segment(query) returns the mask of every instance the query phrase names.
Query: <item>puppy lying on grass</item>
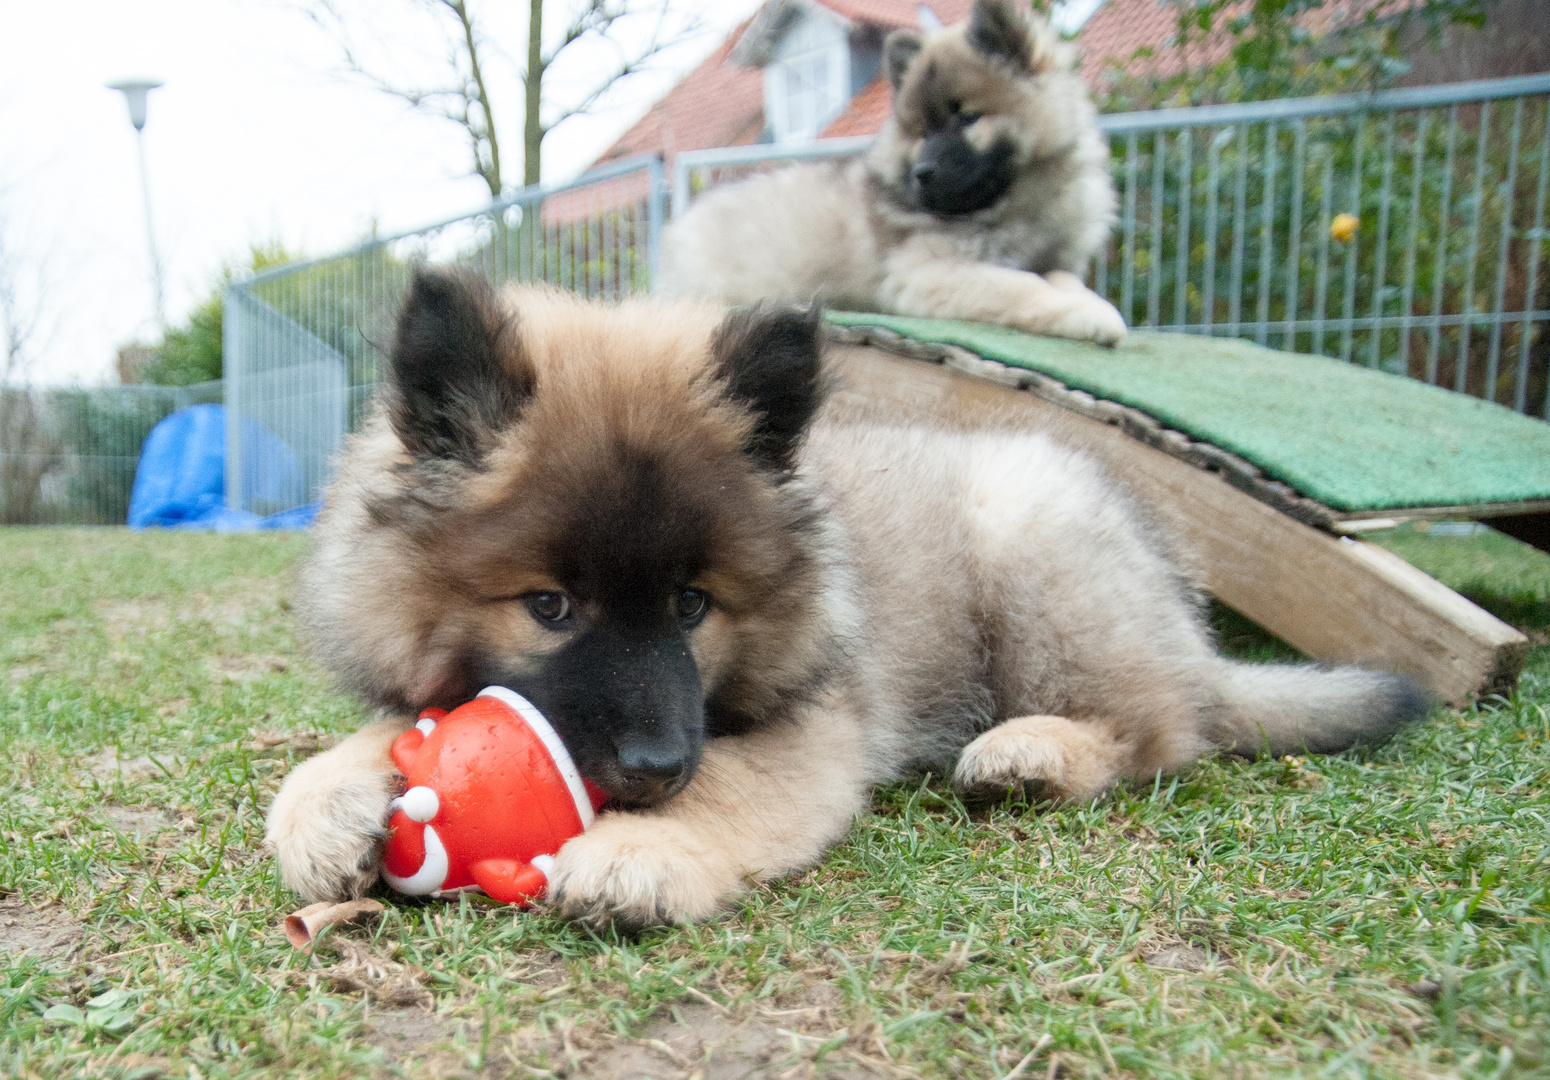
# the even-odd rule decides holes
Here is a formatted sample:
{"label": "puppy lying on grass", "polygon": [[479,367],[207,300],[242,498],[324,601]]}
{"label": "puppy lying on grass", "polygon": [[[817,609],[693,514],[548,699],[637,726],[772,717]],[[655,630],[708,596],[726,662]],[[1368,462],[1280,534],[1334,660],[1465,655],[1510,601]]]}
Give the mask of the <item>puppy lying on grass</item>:
{"label": "puppy lying on grass", "polygon": [[1086,457],[1035,432],[961,432],[857,418],[827,403],[819,318],[813,310],[724,311],[691,303],[600,306],[548,291],[491,292],[480,280],[431,272],[416,278],[398,324],[389,388],[377,413],[344,452],[303,574],[299,608],[322,657],[346,684],[390,715],[294,770],[274,802],[268,824],[285,882],[311,900],[357,895],[373,883],[396,777],[387,749],[424,706],[454,707],[491,683],[516,689],[550,718],[585,777],[609,791],[612,809],[559,853],[549,897],[566,916],[636,925],[711,916],[745,885],[811,866],[846,831],[874,784],[918,770],[948,768],[965,793],[1032,787],[1047,798],[1088,801],[1122,778],[1150,779],[1210,752],[1327,752],[1379,741],[1427,711],[1427,696],[1407,678],[1352,669],[1234,664],[1215,653],[1195,594],[1147,517]]}

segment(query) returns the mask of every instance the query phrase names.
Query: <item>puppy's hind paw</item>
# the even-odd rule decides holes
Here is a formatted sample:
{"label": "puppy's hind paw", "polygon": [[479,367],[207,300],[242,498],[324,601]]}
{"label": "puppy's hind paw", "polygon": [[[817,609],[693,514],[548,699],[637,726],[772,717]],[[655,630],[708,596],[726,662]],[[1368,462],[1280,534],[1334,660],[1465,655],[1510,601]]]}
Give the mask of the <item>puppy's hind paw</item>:
{"label": "puppy's hind paw", "polygon": [[619,813],[602,815],[588,831],[568,842],[560,851],[549,884],[545,903],[563,916],[597,927],[614,924],[626,929],[703,920],[719,913],[741,885],[730,858],[700,841],[686,825],[668,819]]}
{"label": "puppy's hind paw", "polygon": [[981,801],[1003,798],[1010,792],[1019,791],[1034,799],[1085,802],[1104,792],[1116,779],[1115,762],[1117,747],[1107,735],[1062,717],[1040,716],[1012,719],[980,735],[963,750],[954,772],[954,786],[966,800]]}

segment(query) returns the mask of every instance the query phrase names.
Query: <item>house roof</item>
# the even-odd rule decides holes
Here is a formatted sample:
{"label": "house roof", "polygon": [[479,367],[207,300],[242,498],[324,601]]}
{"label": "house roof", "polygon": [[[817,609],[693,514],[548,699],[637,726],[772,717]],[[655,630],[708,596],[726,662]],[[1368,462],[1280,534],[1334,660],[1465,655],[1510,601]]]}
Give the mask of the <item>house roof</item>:
{"label": "house roof", "polygon": [[[670,91],[597,160],[601,163],[643,152],[660,152],[669,165],[678,151],[755,143],[764,135],[763,78],[761,70],[732,63],[732,53],[758,15],[738,26],[719,47]],[[919,26],[920,5],[913,0],[810,0],[849,20],[889,29]],[[823,134],[868,134],[876,132],[889,115],[890,97],[886,79],[867,84],[841,116],[832,121]],[[967,18],[974,0],[930,0],[925,4],[945,25]]]}
{"label": "house roof", "polygon": [[[919,26],[919,3],[915,0],[812,0],[850,21],[890,28],[911,28]],[[971,4],[958,0],[931,0],[926,5],[945,23],[958,20],[967,16]]]}
{"label": "house roof", "polygon": [[645,152],[661,152],[669,162],[681,150],[739,145],[757,141],[764,129],[762,72],[727,63],[733,47],[749,24],[746,20],[715,50],[662,98],[598,160],[604,162]]}
{"label": "house roof", "polygon": [[[1086,22],[1075,39],[1081,73],[1096,93],[1101,93],[1105,80],[1117,72],[1164,77],[1189,69],[1208,67],[1226,59],[1233,45],[1232,36],[1219,30],[1247,7],[1247,0],[1228,5],[1217,17],[1218,31],[1204,38],[1193,38],[1183,49],[1177,47],[1180,9],[1156,0],[1104,0]],[[1331,0],[1322,7],[1304,14],[1303,20],[1308,29],[1318,33],[1366,18],[1369,14],[1383,18],[1397,13],[1417,0]]]}

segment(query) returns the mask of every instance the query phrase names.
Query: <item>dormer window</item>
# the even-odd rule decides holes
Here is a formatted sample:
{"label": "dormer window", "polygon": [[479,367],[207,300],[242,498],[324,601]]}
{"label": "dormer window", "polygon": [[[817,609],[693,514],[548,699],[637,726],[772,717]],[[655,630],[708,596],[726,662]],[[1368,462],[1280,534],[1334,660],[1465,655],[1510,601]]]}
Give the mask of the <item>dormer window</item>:
{"label": "dormer window", "polygon": [[806,7],[783,34],[764,70],[766,118],[775,143],[811,140],[847,106],[852,90],[847,26],[823,10]]}

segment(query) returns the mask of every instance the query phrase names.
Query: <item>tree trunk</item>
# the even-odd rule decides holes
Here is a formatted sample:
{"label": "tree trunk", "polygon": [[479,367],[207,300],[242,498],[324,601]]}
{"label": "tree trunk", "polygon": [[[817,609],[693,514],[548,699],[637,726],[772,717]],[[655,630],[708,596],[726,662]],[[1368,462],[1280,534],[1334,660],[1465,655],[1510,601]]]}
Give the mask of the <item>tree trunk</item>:
{"label": "tree trunk", "polygon": [[544,67],[542,48],[542,28],[543,0],[530,0],[529,36],[525,86],[524,158],[524,186],[536,185],[540,180],[541,146],[544,134],[540,117],[542,82]]}

